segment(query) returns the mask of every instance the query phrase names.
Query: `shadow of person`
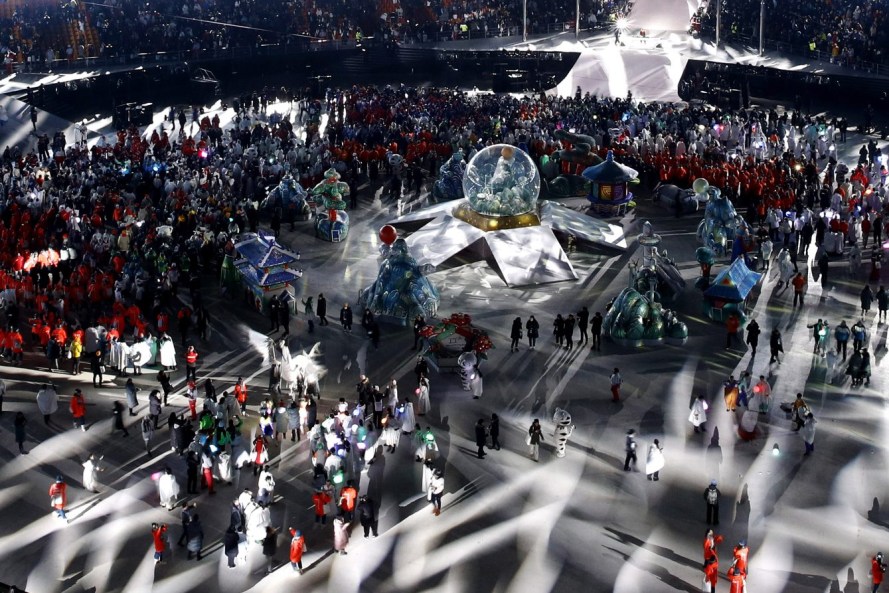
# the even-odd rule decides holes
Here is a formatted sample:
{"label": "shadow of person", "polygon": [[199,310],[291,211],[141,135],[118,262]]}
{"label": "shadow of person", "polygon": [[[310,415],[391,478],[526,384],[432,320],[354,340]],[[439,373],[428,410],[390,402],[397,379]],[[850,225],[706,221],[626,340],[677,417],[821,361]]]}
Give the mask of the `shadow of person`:
{"label": "shadow of person", "polygon": [[735,516],[733,522],[733,534],[735,538],[739,540],[748,538],[749,520],[751,510],[747,483],[745,483],[742,488],[735,510]]}
{"label": "shadow of person", "polygon": [[843,589],[843,593],[860,593],[860,587],[859,583],[855,578],[853,569],[849,566],[847,573],[847,581],[845,586]]}
{"label": "shadow of person", "polygon": [[719,477],[719,469],[723,460],[723,457],[721,447],[719,443],[719,427],[714,427],[710,442],[706,450],[705,459],[708,474],[717,478]]}

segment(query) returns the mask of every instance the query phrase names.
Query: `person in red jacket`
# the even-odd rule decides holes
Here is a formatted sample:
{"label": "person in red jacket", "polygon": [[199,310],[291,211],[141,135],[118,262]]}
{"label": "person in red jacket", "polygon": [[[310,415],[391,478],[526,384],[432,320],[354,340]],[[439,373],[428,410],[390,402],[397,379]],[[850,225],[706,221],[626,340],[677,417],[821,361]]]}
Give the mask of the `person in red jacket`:
{"label": "person in red jacket", "polygon": [[196,382],[196,364],[199,354],[195,351],[194,346],[189,346],[185,356],[186,360],[186,381],[191,380]]}
{"label": "person in red jacket", "polygon": [[51,501],[51,505],[57,516],[67,521],[67,518],[64,509],[67,503],[67,495],[66,491],[67,487],[61,475],[57,475],[55,482],[49,487],[49,494]]}
{"label": "person in red jacket", "polygon": [[299,574],[303,574],[304,571],[301,560],[302,556],[306,549],[305,539],[300,530],[290,528],[290,533],[292,537],[290,548],[290,559],[291,565],[294,571],[298,570]]}
{"label": "person in red jacket", "polygon": [[243,378],[239,376],[233,390],[236,399],[240,407],[241,415],[246,416],[247,412],[246,406],[247,404],[247,387],[243,380]]}
{"label": "person in red jacket", "polygon": [[80,389],[75,389],[70,404],[70,410],[72,415],[75,429],[79,426],[85,433],[85,420],[86,404],[85,399]]}
{"label": "person in red jacket", "polygon": [[715,591],[718,578],[718,556],[716,546],[724,540],[723,536],[719,535],[714,535],[713,529],[708,529],[703,543],[704,571],[704,581],[710,584],[710,589],[711,593]]}
{"label": "person in red jacket", "polygon": [[872,593],[876,593],[882,581],[887,568],[883,561],[883,556],[881,552],[879,552],[873,557],[872,562],[871,575],[873,588],[872,589]]}
{"label": "person in red jacket", "polygon": [[323,490],[317,490],[312,494],[312,499],[315,511],[315,522],[317,523],[326,524],[327,517],[326,512],[326,506],[331,500],[331,496]]}
{"label": "person in red jacket", "polygon": [[727,575],[730,581],[730,593],[745,593],[745,586],[746,572],[740,570],[733,564],[728,571]]}
{"label": "person in red jacket", "polygon": [[747,562],[749,549],[746,545],[746,540],[741,540],[733,551],[733,555],[734,559],[733,564],[745,577],[747,573]]}
{"label": "person in red jacket", "polygon": [[152,523],[151,527],[154,547],[154,554],[155,566],[162,561],[164,552],[166,547],[166,539],[167,525],[165,524]]}
{"label": "person in red jacket", "polygon": [[736,314],[731,314],[726,321],[726,329],[727,333],[726,342],[726,351],[730,348],[733,342],[737,341],[737,334],[740,327],[740,320]]}

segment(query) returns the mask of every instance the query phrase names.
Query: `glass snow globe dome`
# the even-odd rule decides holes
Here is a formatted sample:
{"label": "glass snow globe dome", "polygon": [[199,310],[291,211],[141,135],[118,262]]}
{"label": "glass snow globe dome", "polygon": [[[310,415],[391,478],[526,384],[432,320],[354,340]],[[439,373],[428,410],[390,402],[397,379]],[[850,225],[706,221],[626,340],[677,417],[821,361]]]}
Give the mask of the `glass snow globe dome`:
{"label": "glass snow globe dome", "polygon": [[482,149],[472,158],[467,166],[462,182],[464,193],[472,210],[485,216],[502,217],[521,215],[535,210],[541,183],[539,172],[530,156],[512,145],[498,144]]}

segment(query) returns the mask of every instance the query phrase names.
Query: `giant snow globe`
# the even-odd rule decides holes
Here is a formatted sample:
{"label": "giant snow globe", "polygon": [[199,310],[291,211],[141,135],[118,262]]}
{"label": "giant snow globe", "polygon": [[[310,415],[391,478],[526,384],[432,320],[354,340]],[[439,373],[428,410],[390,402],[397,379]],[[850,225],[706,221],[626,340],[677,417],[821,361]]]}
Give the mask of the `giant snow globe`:
{"label": "giant snow globe", "polygon": [[477,153],[469,162],[462,182],[464,194],[472,210],[485,216],[503,217],[520,215],[535,210],[541,184],[539,173],[533,161],[528,154],[511,145],[499,144],[485,148]]}

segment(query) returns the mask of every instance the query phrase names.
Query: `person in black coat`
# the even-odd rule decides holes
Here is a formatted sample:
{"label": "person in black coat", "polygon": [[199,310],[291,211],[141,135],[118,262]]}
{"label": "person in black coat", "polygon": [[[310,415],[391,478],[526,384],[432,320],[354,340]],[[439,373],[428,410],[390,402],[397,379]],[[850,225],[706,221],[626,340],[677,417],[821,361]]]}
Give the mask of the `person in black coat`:
{"label": "person in black coat", "polygon": [[419,386],[420,377],[428,377],[429,373],[428,365],[424,357],[421,355],[417,357],[417,362],[415,365],[414,372],[417,377],[417,382]]}
{"label": "person in black coat", "polygon": [[561,347],[563,339],[565,322],[561,314],[557,314],[557,316],[553,323],[553,333],[557,346]]}
{"label": "person in black coat", "polygon": [[112,415],[113,413],[113,425],[112,434],[118,430],[122,431],[124,437],[128,437],[128,432],[125,427],[123,418],[124,406],[120,401],[115,401],[113,404]]}
{"label": "person in black coat", "polygon": [[484,448],[486,444],[487,438],[486,428],[485,426],[484,419],[478,419],[478,420],[475,426],[475,440],[478,448],[477,455],[479,459],[483,459],[485,456]]}
{"label": "person in black coat", "polygon": [[530,316],[525,325],[526,330],[530,349],[534,349],[536,345],[536,341],[539,336],[539,323],[533,315]]}
{"label": "person in black coat", "polygon": [[573,314],[569,314],[567,318],[564,323],[563,334],[565,342],[565,350],[572,350],[573,346],[573,333],[576,322],[576,320]]}
{"label": "person in black coat", "polygon": [[601,337],[603,318],[600,312],[596,312],[591,322],[591,333],[593,338],[593,342],[591,349],[601,351]]}
{"label": "person in black coat", "polygon": [[263,554],[267,560],[267,573],[269,574],[273,572],[273,566],[275,561],[274,557],[277,551],[277,530],[271,526],[266,526],[266,535],[262,542]]}
{"label": "person in black coat", "polygon": [[271,328],[272,332],[277,332],[280,328],[280,321],[279,312],[280,304],[277,295],[275,295],[269,300],[268,307],[268,313],[271,323]]}
{"label": "person in black coat", "polygon": [[491,418],[488,429],[488,431],[491,437],[491,448],[496,450],[500,450],[501,448],[499,441],[499,418],[496,413],[492,413]]}
{"label": "person in black coat", "polygon": [[587,332],[589,321],[589,313],[588,309],[585,305],[577,314],[577,324],[580,334],[578,342],[581,344],[586,344],[589,340]]}
{"label": "person in black coat", "polygon": [[199,561],[202,559],[202,552],[204,536],[204,532],[198,515],[195,513],[185,527],[187,554],[187,559],[190,560],[196,555],[196,560]]}
{"label": "person in black coat", "polygon": [[238,501],[236,498],[232,503],[230,514],[230,522],[229,529],[238,532],[243,531],[243,521],[242,512]]}
{"label": "person in black coat", "polygon": [[421,333],[422,329],[426,326],[425,318],[421,315],[417,315],[414,320],[413,328],[414,338],[414,344],[412,349],[415,350],[417,349],[419,341],[421,337]]}
{"label": "person in black coat", "polygon": [[770,352],[771,354],[770,363],[776,362],[780,363],[778,356],[779,352],[783,353],[783,343],[781,333],[776,327],[770,335]]}
{"label": "person in black coat", "polygon": [[316,310],[319,318],[319,325],[328,325],[329,323],[326,318],[327,305],[326,300],[322,292],[318,297]]}
{"label": "person in black coat", "polygon": [[747,326],[747,332],[746,343],[751,346],[753,356],[755,356],[758,344],[758,340],[761,332],[759,325],[754,318]]}
{"label": "person in black coat", "polygon": [[370,531],[376,538],[378,535],[378,522],[376,518],[374,501],[366,495],[361,495],[357,509],[359,516],[360,522],[363,528],[365,538],[369,537]]}
{"label": "person in black coat", "polygon": [[187,467],[187,494],[198,494],[198,476],[200,465],[200,460],[194,451],[189,451],[186,459]]}
{"label": "person in black coat", "polygon": [[308,429],[312,429],[317,422],[317,404],[313,398],[309,396],[308,401],[306,408],[307,414],[307,425]]}
{"label": "person in black coat", "polygon": [[225,533],[223,538],[224,548],[224,553],[228,560],[228,568],[235,568],[235,559],[238,554],[239,534],[230,527]]}
{"label": "person in black coat", "polygon": [[520,317],[516,317],[512,323],[510,334],[511,342],[511,352],[515,352],[518,351],[518,346],[519,342],[522,337],[522,322]]}
{"label": "person in black coat", "polygon": [[340,312],[340,321],[344,330],[350,332],[351,332],[353,320],[353,315],[352,310],[346,302],[343,306]]}

